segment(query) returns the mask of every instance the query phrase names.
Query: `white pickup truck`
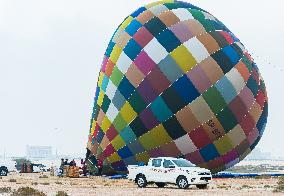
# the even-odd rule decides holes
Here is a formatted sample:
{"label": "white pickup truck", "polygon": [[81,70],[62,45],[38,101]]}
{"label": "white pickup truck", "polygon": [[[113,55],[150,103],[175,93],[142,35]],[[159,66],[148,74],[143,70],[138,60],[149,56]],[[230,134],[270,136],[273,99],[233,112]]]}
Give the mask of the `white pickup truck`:
{"label": "white pickup truck", "polygon": [[207,188],[207,185],[212,178],[210,170],[197,167],[193,164],[187,160],[179,158],[163,157],[156,158],[151,158],[146,166],[129,165],[128,168],[129,173],[127,178],[136,182],[138,187],[142,188],[146,187],[150,183],[155,183],[159,187],[163,187],[167,184],[176,184],[179,188],[184,189],[188,188],[191,185],[196,185],[198,189],[203,189]]}

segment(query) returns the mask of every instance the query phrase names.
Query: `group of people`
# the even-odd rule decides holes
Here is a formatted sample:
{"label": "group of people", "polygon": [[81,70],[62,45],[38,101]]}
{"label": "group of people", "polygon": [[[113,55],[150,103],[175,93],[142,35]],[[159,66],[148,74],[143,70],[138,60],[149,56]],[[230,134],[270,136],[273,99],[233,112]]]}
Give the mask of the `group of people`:
{"label": "group of people", "polygon": [[[72,167],[70,166],[74,166],[76,167],[77,165],[75,160],[74,159],[69,162],[69,160],[67,159],[63,159],[62,157],[61,162],[61,164],[59,168],[60,169],[60,173],[63,174],[64,168],[64,167],[68,166]],[[82,172],[84,176],[87,176],[88,172],[87,159],[81,159],[81,166]],[[97,175],[101,175],[102,173],[103,166],[103,162],[101,160],[97,160],[96,169],[97,167]]]}
{"label": "group of people", "polygon": [[72,161],[68,162],[68,159],[65,159],[65,161],[62,157],[61,161],[61,165],[59,166],[63,168],[65,166],[76,166],[76,163],[74,159]]}
{"label": "group of people", "polygon": [[64,160],[62,157],[61,162],[59,169],[58,175],[61,176],[63,175],[64,171],[64,167],[68,166],[69,167],[76,167],[77,165],[76,166],[76,162],[73,158],[73,160],[69,162],[69,160],[67,159]]}

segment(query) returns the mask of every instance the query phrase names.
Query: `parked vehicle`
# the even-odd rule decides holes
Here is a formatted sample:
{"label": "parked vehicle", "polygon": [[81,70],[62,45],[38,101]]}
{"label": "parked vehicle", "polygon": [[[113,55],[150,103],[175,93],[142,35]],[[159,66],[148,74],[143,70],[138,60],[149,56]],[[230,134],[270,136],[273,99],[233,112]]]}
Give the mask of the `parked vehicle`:
{"label": "parked vehicle", "polygon": [[33,173],[46,172],[47,170],[46,166],[42,164],[32,164],[33,168]]}
{"label": "parked vehicle", "polygon": [[5,166],[0,166],[0,176],[7,176],[8,174],[8,168]]}
{"label": "parked vehicle", "polygon": [[146,187],[150,183],[155,183],[159,187],[163,187],[167,184],[176,184],[179,188],[184,189],[188,188],[191,185],[196,185],[198,189],[203,189],[207,188],[207,186],[212,177],[210,170],[206,169],[200,168],[196,166],[187,160],[181,158],[161,157],[156,158],[151,158],[146,166],[129,165],[128,168],[129,173],[128,175],[128,179],[132,180],[141,188]]}

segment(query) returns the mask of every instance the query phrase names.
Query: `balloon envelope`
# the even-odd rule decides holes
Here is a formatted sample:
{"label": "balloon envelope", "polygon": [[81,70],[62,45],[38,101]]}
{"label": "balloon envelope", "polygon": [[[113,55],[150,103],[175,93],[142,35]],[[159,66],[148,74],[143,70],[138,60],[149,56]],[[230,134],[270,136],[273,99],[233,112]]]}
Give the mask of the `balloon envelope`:
{"label": "balloon envelope", "polygon": [[116,170],[126,170],[126,165],[147,162],[150,157],[167,156],[182,157],[201,167],[209,168],[213,172],[221,171],[234,165],[246,157],[255,147],[263,134],[268,112],[267,95],[264,82],[261,77],[258,68],[241,42],[226,26],[211,14],[191,4],[178,1],[160,1],[141,7],[125,19],[115,32],[110,41],[104,56],[96,90],[88,143],[88,148],[95,157]]}

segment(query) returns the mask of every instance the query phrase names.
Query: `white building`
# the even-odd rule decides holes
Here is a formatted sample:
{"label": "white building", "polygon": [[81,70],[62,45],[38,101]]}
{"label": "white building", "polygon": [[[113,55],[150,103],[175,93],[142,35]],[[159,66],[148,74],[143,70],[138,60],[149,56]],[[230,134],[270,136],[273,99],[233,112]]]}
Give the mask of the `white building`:
{"label": "white building", "polygon": [[27,146],[26,149],[26,154],[27,158],[51,158],[52,156],[52,147],[50,146]]}

